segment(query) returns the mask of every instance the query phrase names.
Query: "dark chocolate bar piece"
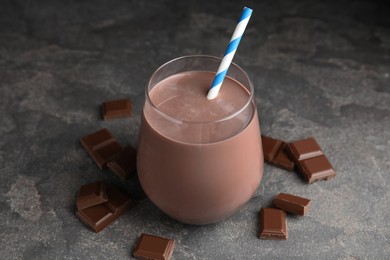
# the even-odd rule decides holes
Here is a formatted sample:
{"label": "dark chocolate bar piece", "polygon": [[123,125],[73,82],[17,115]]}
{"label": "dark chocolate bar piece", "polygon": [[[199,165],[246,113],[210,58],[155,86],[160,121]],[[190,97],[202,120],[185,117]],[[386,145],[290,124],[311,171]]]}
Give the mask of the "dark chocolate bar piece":
{"label": "dark chocolate bar piece", "polygon": [[81,144],[88,153],[94,160],[96,162],[100,169],[104,168],[108,162],[118,155],[122,150],[121,146],[107,129],[103,129],[96,132],[80,139]]}
{"label": "dark chocolate bar piece", "polygon": [[293,171],[295,166],[294,162],[290,159],[285,149],[287,145],[285,142],[262,135],[262,144],[263,148],[264,158],[266,162],[275,166],[291,171]]}
{"label": "dark chocolate bar piece", "polygon": [[127,195],[116,188],[110,185],[107,185],[107,188],[106,188],[109,200],[105,203],[110,209],[113,213],[117,215],[121,215],[123,213],[128,209],[134,207],[134,203],[132,199]]}
{"label": "dark chocolate bar piece", "polygon": [[287,212],[299,215],[305,215],[307,212],[310,206],[311,201],[308,199],[290,194],[283,193],[279,193],[273,201],[274,206],[278,208]]}
{"label": "dark chocolate bar piece", "polygon": [[317,143],[313,137],[306,139],[290,143],[287,147],[287,151],[289,152],[290,156],[298,167],[300,172],[308,183],[312,183],[316,181],[323,180],[328,180],[335,177],[336,173],[332,166]]}
{"label": "dark chocolate bar piece", "polygon": [[307,182],[312,183],[319,180],[328,180],[334,178],[336,175],[336,173],[329,161],[325,155],[315,157],[300,161],[299,165],[300,170],[305,178]]}
{"label": "dark chocolate bar piece", "polygon": [[76,202],[78,210],[101,204],[109,200],[106,193],[106,189],[104,183],[100,181],[99,181],[97,182],[96,182],[84,185],[80,188],[77,198],[77,202]]}
{"label": "dark chocolate bar piece", "polygon": [[102,204],[101,204],[86,208],[77,210],[76,215],[83,223],[91,227],[95,232],[99,232],[110,224],[124,213],[125,211],[134,206],[134,204],[130,198],[125,194],[116,189],[115,187],[107,185],[106,189],[108,198],[108,201]]}
{"label": "dark chocolate bar piece", "polygon": [[133,253],[134,256],[139,257],[143,259],[156,259],[169,260],[171,257],[174,249],[175,241],[171,239],[164,238],[152,235],[146,234],[142,234],[139,239]]}
{"label": "dark chocolate bar piece", "polygon": [[76,212],[76,216],[85,224],[92,228],[95,232],[99,232],[109,225],[111,223],[116,219],[116,217],[109,207],[104,203],[87,208],[79,210]]}
{"label": "dark chocolate bar piece", "polygon": [[120,154],[107,164],[107,167],[113,172],[120,178],[125,181],[130,175],[136,171],[136,150],[128,144],[123,150]]}
{"label": "dark chocolate bar piece", "polygon": [[102,105],[102,109],[103,119],[105,120],[109,120],[118,118],[129,117],[132,115],[132,104],[130,100],[126,99],[123,99],[119,100],[115,100],[104,102]]}
{"label": "dark chocolate bar piece", "polygon": [[289,146],[290,152],[293,158],[299,161],[310,158],[322,155],[323,153],[321,149],[318,144],[314,138],[309,138],[307,139],[300,140],[289,144]]}
{"label": "dark chocolate bar piece", "polygon": [[280,146],[281,146],[282,142],[281,140],[277,140],[263,135],[261,135],[264,158],[266,162],[272,161],[276,154],[279,150]]}
{"label": "dark chocolate bar piece", "polygon": [[260,212],[260,233],[259,237],[262,239],[279,240],[288,240],[288,233],[286,219],[286,214],[283,210],[268,208],[262,208]]}

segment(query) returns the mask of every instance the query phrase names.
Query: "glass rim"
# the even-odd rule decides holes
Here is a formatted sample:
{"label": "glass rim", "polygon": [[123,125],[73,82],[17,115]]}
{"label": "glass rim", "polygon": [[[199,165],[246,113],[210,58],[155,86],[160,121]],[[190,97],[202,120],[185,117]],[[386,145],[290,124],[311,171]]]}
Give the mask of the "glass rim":
{"label": "glass rim", "polygon": [[[233,62],[232,62],[230,66],[235,66],[245,77],[249,83],[249,92],[248,101],[238,110],[231,114],[221,118],[217,120],[203,121],[192,121],[179,119],[175,117],[161,111],[152,101],[149,94],[148,90],[152,80],[157,73],[166,66],[174,62],[185,59],[194,58],[205,58],[217,60],[220,62],[222,58],[209,55],[184,55],[186,56],[181,56],[174,59],[168,61],[164,63],[156,69],[150,77],[149,81],[145,88],[145,94],[147,101],[155,111],[156,111],[161,115],[168,119],[177,123],[195,124],[199,124],[218,123],[232,119],[243,111],[253,102],[254,96],[254,87],[248,75],[240,66]],[[233,80],[237,81],[236,79],[232,78]],[[200,69],[196,71],[201,71]],[[243,83],[239,82],[241,85]]]}

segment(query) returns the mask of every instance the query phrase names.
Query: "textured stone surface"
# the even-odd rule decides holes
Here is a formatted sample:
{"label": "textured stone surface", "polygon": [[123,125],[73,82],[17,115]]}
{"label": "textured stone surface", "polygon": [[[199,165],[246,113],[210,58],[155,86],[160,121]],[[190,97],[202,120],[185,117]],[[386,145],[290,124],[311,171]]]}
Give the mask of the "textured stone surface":
{"label": "textured stone surface", "polygon": [[[122,144],[136,145],[145,84],[151,73],[162,63],[178,56],[192,54],[222,55],[243,4],[239,1],[101,1],[0,1],[0,179],[0,255],[9,259],[129,259],[138,236],[143,232],[174,238],[177,244],[172,259],[263,259],[294,257],[308,259],[386,259],[390,254],[390,47],[390,8],[380,1],[274,1],[259,1],[247,2],[255,11],[235,59],[250,75],[256,87],[256,99],[263,134],[290,141],[314,135],[338,173],[335,179],[307,185],[296,174],[266,165],[264,178],[253,199],[234,216],[217,224],[205,226],[184,225],[167,217],[143,197],[135,179],[131,179],[124,187],[139,200],[138,205],[101,233],[95,234],[83,225],[74,215],[76,193],[80,185],[102,179],[119,183],[118,179],[107,171],[100,171],[79,145],[78,138],[107,126]],[[261,207],[270,205],[272,198],[279,192],[291,193],[312,199],[313,205],[307,217],[288,217],[289,241],[258,240],[257,214]],[[128,119],[105,122],[100,119],[99,105],[105,100],[129,97],[134,103],[134,116]]]}

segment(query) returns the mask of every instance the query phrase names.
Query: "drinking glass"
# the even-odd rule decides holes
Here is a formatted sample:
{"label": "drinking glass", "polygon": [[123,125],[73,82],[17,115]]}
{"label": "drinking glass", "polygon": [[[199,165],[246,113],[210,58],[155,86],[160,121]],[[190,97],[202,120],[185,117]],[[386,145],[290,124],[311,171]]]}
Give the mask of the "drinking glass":
{"label": "drinking glass", "polygon": [[[168,215],[177,220],[185,223],[202,225],[216,222],[228,217],[237,211],[251,198],[258,187],[263,174],[263,155],[258,117],[254,97],[254,88],[246,73],[237,65],[232,63],[226,76],[232,78],[247,94],[247,100],[243,106],[227,116],[213,120],[184,120],[160,110],[158,105],[152,99],[150,94],[156,85],[171,76],[185,72],[216,72],[222,59],[216,57],[200,55],[177,58],[166,63],[156,70],[151,77],[145,91],[146,98],[142,114],[137,157],[137,169],[140,182],[146,194],[155,205]],[[169,100],[170,96],[162,98]],[[204,109],[197,107],[193,109]]]}

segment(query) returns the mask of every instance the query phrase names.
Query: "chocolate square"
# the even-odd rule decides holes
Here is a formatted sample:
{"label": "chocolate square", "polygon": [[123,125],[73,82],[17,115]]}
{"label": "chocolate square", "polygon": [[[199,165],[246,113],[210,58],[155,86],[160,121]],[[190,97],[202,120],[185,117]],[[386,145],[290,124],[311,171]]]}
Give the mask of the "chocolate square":
{"label": "chocolate square", "polygon": [[108,201],[101,204],[77,210],[76,215],[81,221],[90,227],[97,232],[99,232],[102,230],[115,220],[122,215],[125,211],[134,206],[134,204],[130,197],[123,193],[113,186],[107,184],[106,190],[108,198]]}
{"label": "chocolate square", "polygon": [[281,140],[277,140],[263,135],[261,137],[262,141],[262,145],[263,149],[264,159],[268,162],[273,160],[279,150],[280,146],[282,145],[282,141]]}
{"label": "chocolate square", "polygon": [[77,198],[77,209],[82,209],[101,204],[109,200],[106,193],[106,189],[104,183],[100,181],[97,182],[92,183],[85,185],[83,185],[80,189]]}
{"label": "chocolate square", "polygon": [[288,155],[285,149],[287,145],[285,142],[262,135],[261,137],[262,139],[262,143],[264,158],[266,162],[273,165],[286,170],[293,171],[295,165]]}
{"label": "chocolate square", "polygon": [[106,190],[107,188],[108,199],[109,199],[106,203],[106,204],[114,214],[121,214],[129,208],[133,207],[134,203],[129,196],[122,192],[116,188],[108,184]]}
{"label": "chocolate square", "polygon": [[107,129],[103,129],[84,137],[80,139],[82,145],[88,153],[98,165],[100,169],[104,168],[108,162],[118,155],[122,150],[121,146]]}
{"label": "chocolate square", "polygon": [[290,171],[293,171],[294,169],[295,164],[294,163],[290,158],[286,151],[287,144],[283,142],[280,147],[278,152],[271,162],[271,164]]}
{"label": "chocolate square", "polygon": [[300,172],[308,183],[312,183],[319,180],[328,180],[335,177],[336,173],[316,141],[312,138],[301,140],[290,143],[287,147],[287,150],[293,160],[298,167]]}
{"label": "chocolate square", "polygon": [[142,234],[139,239],[137,243],[136,247],[133,253],[134,256],[139,257],[145,259],[159,259],[168,260],[171,258],[173,251],[175,242],[174,240],[160,237],[146,234]]}
{"label": "chocolate square", "polygon": [[75,215],[85,224],[92,228],[95,232],[99,232],[102,230],[111,223],[112,223],[115,218],[115,216],[108,206],[105,204],[100,204],[87,208],[78,210]]}
{"label": "chocolate square", "polygon": [[120,178],[125,181],[132,173],[135,173],[136,169],[136,150],[128,144],[123,150],[120,154],[107,164],[107,167],[113,172]]}
{"label": "chocolate square", "polygon": [[312,158],[301,161],[299,165],[299,168],[301,172],[309,183],[312,183],[319,180],[328,180],[334,177],[335,177],[336,173],[330,163],[326,157],[326,156],[322,155],[317,157]]}
{"label": "chocolate square", "polygon": [[106,164],[117,156],[122,150],[122,148],[120,144],[115,141],[102,147],[99,149],[94,151],[94,156],[93,158],[101,164],[99,165],[103,165],[106,166]]}
{"label": "chocolate square", "polygon": [[310,200],[305,198],[293,195],[291,194],[281,193],[277,195],[273,201],[274,206],[287,212],[299,215],[305,215],[307,212],[309,208],[310,204]]}
{"label": "chocolate square", "polygon": [[259,237],[262,239],[279,240],[288,240],[288,233],[286,219],[286,214],[283,210],[268,208],[262,208],[260,212],[260,233]]}
{"label": "chocolate square", "polygon": [[96,132],[82,138],[80,139],[81,143],[85,149],[93,151],[98,149],[106,145],[115,141],[115,140],[112,134],[105,128],[102,129]]}
{"label": "chocolate square", "polygon": [[294,160],[295,159],[299,161],[309,158],[322,155],[323,153],[321,149],[318,144],[314,138],[307,138],[309,139],[300,140],[289,144],[289,148],[292,156]]}
{"label": "chocolate square", "polygon": [[119,100],[115,100],[104,102],[102,105],[102,109],[103,119],[105,120],[109,120],[118,118],[129,117],[132,115],[132,105],[130,100],[126,99],[123,99]]}

